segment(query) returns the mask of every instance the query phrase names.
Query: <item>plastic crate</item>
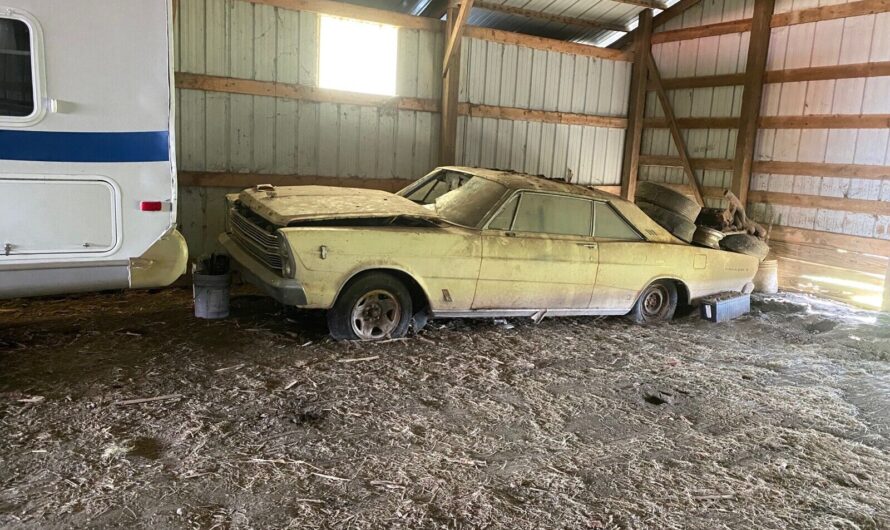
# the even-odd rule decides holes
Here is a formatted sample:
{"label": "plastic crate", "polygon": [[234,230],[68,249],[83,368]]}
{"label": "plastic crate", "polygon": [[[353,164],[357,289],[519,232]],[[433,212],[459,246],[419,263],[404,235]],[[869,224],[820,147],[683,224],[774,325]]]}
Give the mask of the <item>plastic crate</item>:
{"label": "plastic crate", "polygon": [[701,318],[713,322],[722,322],[734,319],[750,312],[750,295],[736,292],[722,293],[701,300],[700,311]]}

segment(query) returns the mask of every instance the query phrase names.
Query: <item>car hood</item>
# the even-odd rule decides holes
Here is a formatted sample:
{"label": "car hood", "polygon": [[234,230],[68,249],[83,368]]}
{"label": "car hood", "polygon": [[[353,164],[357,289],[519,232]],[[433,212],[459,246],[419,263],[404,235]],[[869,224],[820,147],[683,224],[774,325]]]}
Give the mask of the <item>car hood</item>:
{"label": "car hood", "polygon": [[400,216],[408,216],[420,218],[437,218],[435,211],[416,204],[401,196],[386,191],[353,188],[322,186],[283,186],[279,187],[264,186],[245,189],[238,196],[242,204],[274,225],[285,226],[297,221],[340,219],[373,218]]}

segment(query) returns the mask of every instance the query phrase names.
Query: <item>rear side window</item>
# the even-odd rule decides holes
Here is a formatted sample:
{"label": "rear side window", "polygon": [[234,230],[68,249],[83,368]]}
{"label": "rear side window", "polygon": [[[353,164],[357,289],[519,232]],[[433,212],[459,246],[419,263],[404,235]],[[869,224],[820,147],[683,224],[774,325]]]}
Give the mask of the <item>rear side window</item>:
{"label": "rear side window", "polygon": [[587,200],[555,195],[536,193],[523,193],[520,200],[513,225],[513,230],[519,232],[528,232],[561,235],[590,236],[592,225],[592,213],[591,202]]}
{"label": "rear side window", "polygon": [[30,30],[27,24],[18,19],[0,18],[0,117],[24,117],[31,116],[35,112],[34,89],[34,78],[32,68],[32,55]]}
{"label": "rear side window", "polygon": [[594,236],[600,238],[623,240],[639,240],[643,238],[608,204],[597,202],[595,205],[595,227]]}

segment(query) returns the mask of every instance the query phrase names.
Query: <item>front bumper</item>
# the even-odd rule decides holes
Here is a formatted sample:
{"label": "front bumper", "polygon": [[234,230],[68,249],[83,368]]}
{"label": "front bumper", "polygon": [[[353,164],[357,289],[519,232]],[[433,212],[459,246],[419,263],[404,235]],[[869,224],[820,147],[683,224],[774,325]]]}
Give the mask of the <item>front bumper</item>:
{"label": "front bumper", "polygon": [[256,286],[281,303],[292,306],[307,306],[307,299],[302,285],[296,279],[283,278],[267,268],[245,251],[233,240],[226,233],[219,236],[220,243],[231,258],[233,267],[239,271],[244,280]]}

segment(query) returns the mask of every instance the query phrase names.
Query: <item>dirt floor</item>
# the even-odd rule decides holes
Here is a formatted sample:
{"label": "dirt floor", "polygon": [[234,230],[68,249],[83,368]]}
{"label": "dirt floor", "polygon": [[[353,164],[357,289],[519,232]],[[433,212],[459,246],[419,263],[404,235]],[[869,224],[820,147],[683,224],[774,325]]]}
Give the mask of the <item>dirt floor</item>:
{"label": "dirt floor", "polygon": [[222,322],[193,319],[188,289],[157,291],[0,303],[0,525],[21,527],[322,528],[890,528],[890,323],[888,317],[792,295],[756,299],[753,314],[728,324],[711,324],[690,316],[665,325],[641,328],[622,318],[551,319],[537,325],[525,320],[434,321],[419,337],[379,344],[337,343],[327,338],[322,314],[284,312],[272,300],[244,294],[233,299],[233,317]]}

